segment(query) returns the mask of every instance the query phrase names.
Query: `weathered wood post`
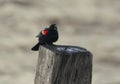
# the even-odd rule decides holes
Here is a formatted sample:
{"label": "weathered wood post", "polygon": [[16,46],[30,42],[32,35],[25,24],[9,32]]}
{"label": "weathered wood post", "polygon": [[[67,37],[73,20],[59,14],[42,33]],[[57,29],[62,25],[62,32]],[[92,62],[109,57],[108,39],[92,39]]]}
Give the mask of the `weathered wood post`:
{"label": "weathered wood post", "polygon": [[39,53],[37,68],[36,69],[35,84],[91,84],[92,76],[92,54],[90,52],[83,48],[72,46],[68,46],[52,45],[43,45],[45,46],[40,46]]}

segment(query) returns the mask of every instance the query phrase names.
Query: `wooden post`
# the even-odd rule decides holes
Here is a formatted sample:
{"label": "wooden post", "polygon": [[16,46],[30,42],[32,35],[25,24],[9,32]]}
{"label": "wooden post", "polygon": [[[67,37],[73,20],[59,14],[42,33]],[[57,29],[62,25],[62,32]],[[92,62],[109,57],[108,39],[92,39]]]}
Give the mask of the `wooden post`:
{"label": "wooden post", "polygon": [[92,76],[92,54],[88,51],[86,49],[74,46],[69,46],[53,45],[42,45],[44,46],[40,46],[39,51],[38,64],[37,64],[35,80],[35,84],[91,84]]}

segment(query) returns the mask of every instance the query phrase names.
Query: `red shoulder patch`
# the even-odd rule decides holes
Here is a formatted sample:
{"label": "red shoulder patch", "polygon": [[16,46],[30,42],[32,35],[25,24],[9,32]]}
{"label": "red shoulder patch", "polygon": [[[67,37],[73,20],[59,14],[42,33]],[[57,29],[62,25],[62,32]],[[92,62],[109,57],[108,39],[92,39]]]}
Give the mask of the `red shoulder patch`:
{"label": "red shoulder patch", "polygon": [[48,32],[48,30],[43,30],[42,33],[45,37],[46,36]]}

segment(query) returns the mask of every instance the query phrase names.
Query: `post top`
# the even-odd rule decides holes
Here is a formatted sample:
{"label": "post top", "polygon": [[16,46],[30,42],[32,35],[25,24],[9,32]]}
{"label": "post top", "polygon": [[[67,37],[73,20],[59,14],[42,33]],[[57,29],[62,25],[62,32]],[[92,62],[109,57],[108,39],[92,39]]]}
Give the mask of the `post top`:
{"label": "post top", "polygon": [[92,54],[84,48],[76,46],[62,45],[41,45],[44,47],[52,51],[53,52],[61,54],[63,53],[66,54],[76,54],[83,53],[87,53]]}
{"label": "post top", "polygon": [[61,46],[63,47],[57,47],[56,50],[61,52],[65,52],[64,51],[68,53],[73,53],[82,52],[86,52],[86,49],[78,47],[72,46],[63,46],[65,47]]}

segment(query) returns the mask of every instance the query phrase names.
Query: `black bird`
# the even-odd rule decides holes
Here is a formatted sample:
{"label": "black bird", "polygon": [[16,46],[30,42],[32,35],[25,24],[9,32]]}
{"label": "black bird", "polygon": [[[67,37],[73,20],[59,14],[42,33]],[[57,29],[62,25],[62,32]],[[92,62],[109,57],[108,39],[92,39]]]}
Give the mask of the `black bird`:
{"label": "black bird", "polygon": [[34,51],[38,51],[40,45],[48,44],[52,45],[54,41],[55,43],[58,39],[58,33],[57,29],[56,24],[52,24],[52,26],[51,24],[49,28],[46,28],[39,33],[36,37],[40,38],[38,40],[39,42],[31,49]]}

